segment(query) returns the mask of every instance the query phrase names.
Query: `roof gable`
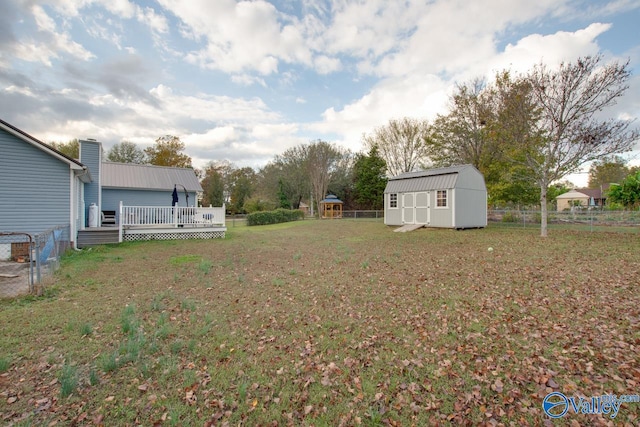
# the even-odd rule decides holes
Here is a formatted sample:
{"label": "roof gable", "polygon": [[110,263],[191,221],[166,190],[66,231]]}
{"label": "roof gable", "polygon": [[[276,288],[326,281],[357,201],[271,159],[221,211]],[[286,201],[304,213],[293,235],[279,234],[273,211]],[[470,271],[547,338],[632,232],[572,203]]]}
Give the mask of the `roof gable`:
{"label": "roof gable", "polygon": [[570,191],[557,196],[556,199],[572,199],[589,198],[589,196],[577,190],[572,190]]}
{"label": "roof gable", "polygon": [[432,176],[443,175],[457,174],[463,171],[468,168],[473,168],[473,165],[457,165],[448,167],[440,168],[434,168],[426,170],[410,172],[403,173],[398,175],[394,177],[389,178],[390,181],[393,180],[407,179]]}
{"label": "roof gable", "polygon": [[457,165],[452,167],[430,169],[422,171],[409,172],[398,175],[389,179],[384,193],[397,193],[451,189],[455,187],[460,173],[470,168],[477,171],[472,165]]}
{"label": "roof gable", "polygon": [[194,192],[201,192],[202,188],[194,170],[189,168],[180,168],[126,163],[102,162],[102,188],[140,189],[157,190],[162,191],[167,190],[172,191],[175,185],[182,185],[187,191]]}
{"label": "roof gable", "polygon": [[82,163],[66,155],[37,139],[1,119],[0,120],[0,128],[29,144],[41,150],[55,158],[69,165],[71,169],[81,171],[86,169]]}

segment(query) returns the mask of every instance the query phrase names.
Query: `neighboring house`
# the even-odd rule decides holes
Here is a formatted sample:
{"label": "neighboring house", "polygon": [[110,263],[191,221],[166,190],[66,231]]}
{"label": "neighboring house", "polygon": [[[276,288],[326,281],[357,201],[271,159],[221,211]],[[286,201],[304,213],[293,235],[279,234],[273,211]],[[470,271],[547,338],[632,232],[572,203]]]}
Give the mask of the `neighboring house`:
{"label": "neighboring house", "polygon": [[[202,189],[193,169],[189,169],[103,162],[101,143],[93,140],[80,140],[80,160],[73,159],[0,119],[0,232],[23,232],[34,234],[59,226],[70,226],[70,243],[75,246],[78,232],[88,227],[91,211],[108,213],[114,224],[121,200],[125,205],[146,206],[171,206],[174,187],[178,194],[178,207],[197,206],[197,196]],[[97,223],[91,224],[100,226],[100,217]]]}
{"label": "neighboring house", "polygon": [[429,227],[454,228],[458,229],[486,227],[487,223],[487,193],[484,178],[478,170],[470,164],[422,171],[405,173],[389,179],[384,192],[384,198],[385,224],[401,226],[407,224],[423,225]]}
{"label": "neighboring house", "polygon": [[310,215],[310,210],[309,205],[303,202],[300,202],[299,207],[298,209],[302,211],[306,216]]}
{"label": "neighboring house", "polygon": [[584,189],[574,189],[566,193],[560,195],[556,197],[557,207],[557,211],[569,210],[573,207],[578,206],[583,208],[592,207],[603,207],[606,202],[606,198],[605,194],[609,187],[609,184],[598,189],[582,188]]}
{"label": "neighboring house", "polygon": [[69,226],[70,239],[73,243],[78,230],[83,226],[84,186],[92,181],[92,177],[87,167],[78,161],[63,154],[19,129],[0,119],[0,232],[23,232],[31,234],[38,234],[55,227]]}

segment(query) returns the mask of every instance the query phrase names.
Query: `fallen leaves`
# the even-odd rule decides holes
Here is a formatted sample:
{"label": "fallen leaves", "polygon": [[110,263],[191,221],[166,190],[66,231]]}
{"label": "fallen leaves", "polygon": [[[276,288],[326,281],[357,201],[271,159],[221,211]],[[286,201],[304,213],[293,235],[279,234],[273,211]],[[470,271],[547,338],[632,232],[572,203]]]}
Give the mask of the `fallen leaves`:
{"label": "fallen leaves", "polygon": [[[24,416],[65,424],[105,424],[114,419],[133,425],[195,424],[200,425],[306,425],[326,423],[336,425],[539,425],[545,422],[540,401],[551,391],[589,396],[605,392],[630,393],[640,385],[639,295],[640,265],[636,238],[598,239],[582,235],[564,234],[541,241],[522,232],[498,230],[458,233],[442,230],[425,230],[389,240],[379,224],[313,222],[297,229],[297,233],[256,231],[261,237],[238,236],[219,245],[190,241],[188,254],[195,248],[214,261],[206,277],[195,270],[168,271],[163,265],[168,256],[184,250],[183,244],[154,246],[156,256],[143,259],[134,251],[126,253],[128,275],[106,262],[91,273],[108,276],[110,306],[136,304],[142,344],[139,355],[109,374],[97,369],[98,381],[91,385],[88,372],[96,369],[97,353],[108,350],[125,356],[128,337],[121,330],[118,310],[104,318],[99,334],[89,340],[69,336],[21,351],[29,356],[13,362],[12,370],[0,375],[1,423],[15,423]],[[59,403],[60,383],[57,374],[66,357],[78,365],[82,375],[78,393]],[[71,314],[87,318],[94,295],[73,294],[80,302]],[[621,422],[638,423],[629,404],[619,414]],[[163,292],[162,308],[149,308],[159,292]],[[501,248],[500,256],[486,257],[487,246]],[[85,355],[76,348],[93,345],[101,348]],[[157,334],[163,321],[170,327],[164,335]],[[187,299],[198,303],[183,309],[181,302]],[[583,424],[600,422],[580,417]],[[129,293],[135,283],[136,295]]]}

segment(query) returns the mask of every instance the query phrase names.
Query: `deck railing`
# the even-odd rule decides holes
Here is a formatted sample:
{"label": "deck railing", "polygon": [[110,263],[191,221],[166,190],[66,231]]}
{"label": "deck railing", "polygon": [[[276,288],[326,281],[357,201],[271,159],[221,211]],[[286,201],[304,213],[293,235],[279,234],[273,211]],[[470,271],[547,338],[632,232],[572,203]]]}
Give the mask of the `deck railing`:
{"label": "deck railing", "polygon": [[121,203],[119,214],[119,223],[121,227],[144,226],[161,226],[178,228],[179,227],[190,227],[225,226],[225,207],[213,207],[209,208],[199,207],[168,207],[146,206],[123,206]]}

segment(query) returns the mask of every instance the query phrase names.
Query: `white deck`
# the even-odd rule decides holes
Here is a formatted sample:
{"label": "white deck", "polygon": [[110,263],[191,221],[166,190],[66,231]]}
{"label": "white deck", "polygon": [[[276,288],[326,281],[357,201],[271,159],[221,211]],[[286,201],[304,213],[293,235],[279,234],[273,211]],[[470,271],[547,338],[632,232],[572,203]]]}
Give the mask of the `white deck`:
{"label": "white deck", "polygon": [[225,207],[206,208],[198,207],[162,207],[140,206],[125,206],[121,205],[119,213],[119,241],[189,239],[199,239],[224,238],[226,230],[225,219]]}

